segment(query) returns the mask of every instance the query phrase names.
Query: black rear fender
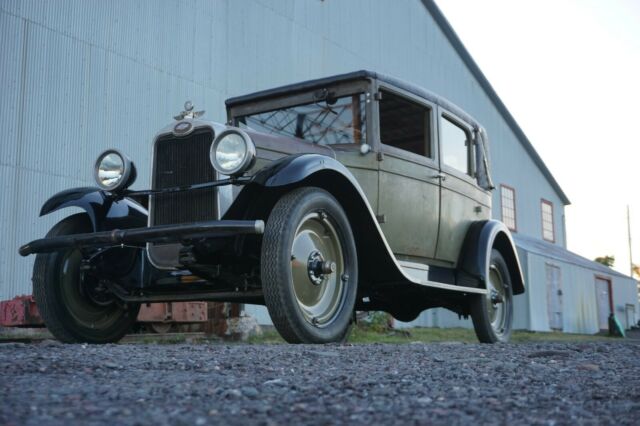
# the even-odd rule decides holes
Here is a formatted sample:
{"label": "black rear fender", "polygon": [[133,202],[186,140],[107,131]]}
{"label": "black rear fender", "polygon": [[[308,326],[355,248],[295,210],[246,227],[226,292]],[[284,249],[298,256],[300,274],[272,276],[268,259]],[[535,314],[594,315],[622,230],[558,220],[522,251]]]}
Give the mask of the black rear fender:
{"label": "black rear fender", "polygon": [[506,261],[509,271],[512,283],[514,295],[523,293],[525,289],[524,279],[514,242],[508,229],[503,223],[495,220],[474,222],[469,228],[463,246],[459,263],[458,279],[463,279],[464,274],[468,274],[474,279],[479,280],[484,288],[488,274],[488,268],[492,249],[498,250]]}

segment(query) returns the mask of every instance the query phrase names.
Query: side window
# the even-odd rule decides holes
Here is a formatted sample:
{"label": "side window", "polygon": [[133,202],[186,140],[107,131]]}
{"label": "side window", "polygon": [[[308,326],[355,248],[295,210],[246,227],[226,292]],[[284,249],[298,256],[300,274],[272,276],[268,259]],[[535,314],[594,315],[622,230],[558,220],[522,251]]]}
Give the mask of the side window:
{"label": "side window", "polygon": [[443,163],[460,171],[466,174],[471,174],[469,150],[469,139],[467,131],[444,116],[441,116],[440,125],[441,156]]}
{"label": "side window", "polygon": [[430,109],[417,103],[408,100],[398,95],[382,90],[382,98],[379,104],[380,130],[381,143],[427,157],[432,158],[430,133]]}
{"label": "side window", "polygon": [[512,231],[517,231],[516,222],[516,216],[515,193],[515,189],[505,185],[500,185],[501,193],[501,206],[502,220],[505,225]]}
{"label": "side window", "polygon": [[553,215],[553,204],[549,201],[542,199],[541,202],[542,229],[543,239],[544,239],[550,242],[555,242],[555,237]]}

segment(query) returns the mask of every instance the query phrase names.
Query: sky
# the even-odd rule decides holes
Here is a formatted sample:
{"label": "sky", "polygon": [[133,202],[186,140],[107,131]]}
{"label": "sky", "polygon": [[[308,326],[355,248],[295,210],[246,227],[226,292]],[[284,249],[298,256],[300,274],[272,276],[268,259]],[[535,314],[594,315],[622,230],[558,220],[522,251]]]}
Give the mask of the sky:
{"label": "sky", "polygon": [[472,56],[538,152],[572,203],[566,209],[567,249],[591,259],[606,255],[615,255],[615,270],[629,274],[629,250],[627,228],[627,204],[630,208],[633,262],[640,265],[640,0],[435,0]]}

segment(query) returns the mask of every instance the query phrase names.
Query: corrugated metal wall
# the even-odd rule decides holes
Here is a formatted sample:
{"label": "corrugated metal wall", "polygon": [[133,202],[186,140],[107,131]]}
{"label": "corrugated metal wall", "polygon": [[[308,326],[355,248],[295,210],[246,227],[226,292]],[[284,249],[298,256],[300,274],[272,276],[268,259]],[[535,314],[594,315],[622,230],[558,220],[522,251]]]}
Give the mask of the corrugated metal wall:
{"label": "corrugated metal wall", "polygon": [[564,306],[562,326],[564,332],[592,334],[599,331],[595,280],[596,276],[604,277],[611,280],[613,297],[614,312],[618,319],[624,324],[624,309],[627,304],[633,304],[637,316],[638,310],[636,283],[633,279],[617,275],[604,275],[599,271],[592,270],[532,253],[527,253],[528,262],[527,275],[528,282],[534,282],[540,285],[529,286],[527,297],[529,305],[535,310],[535,315],[531,315],[529,329],[536,331],[550,331],[548,307],[548,290],[545,273],[547,264],[560,268],[560,280],[562,288],[562,297]]}
{"label": "corrugated metal wall", "polygon": [[[0,175],[3,198],[0,207],[0,300],[31,291],[30,278],[33,258],[22,259],[15,254],[21,243],[41,236],[67,212],[38,219],[37,212],[42,203],[55,192],[74,186],[92,185],[91,170],[94,159],[106,147],[117,147],[127,152],[139,167],[138,189],[148,185],[150,142],[154,133],[172,119],[187,98],[207,111],[207,117],[224,121],[224,98],[295,81],[366,68],[381,71],[419,84],[450,99],[481,121],[491,136],[495,181],[517,187],[519,232],[540,237],[540,197],[554,201],[557,227],[562,223],[562,203],[527,154],[494,106],[419,0],[396,1],[246,0],[150,0],[140,1],[64,0],[43,2],[38,0],[5,0],[0,3],[0,74],[4,86],[0,98],[0,122],[5,139],[0,146]],[[494,195],[494,206],[499,206],[498,193]]]}

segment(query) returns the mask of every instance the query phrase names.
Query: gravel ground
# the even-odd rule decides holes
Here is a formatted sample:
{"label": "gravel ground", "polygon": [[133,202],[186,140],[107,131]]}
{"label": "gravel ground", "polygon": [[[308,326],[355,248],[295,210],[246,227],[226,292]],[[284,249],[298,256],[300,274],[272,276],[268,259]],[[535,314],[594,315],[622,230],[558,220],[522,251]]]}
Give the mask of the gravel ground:
{"label": "gravel ground", "polygon": [[0,343],[0,424],[52,425],[59,424],[336,424],[469,424],[473,422],[505,424],[638,424],[640,416],[640,342],[608,343],[547,343],[500,345],[459,344],[353,345],[308,346],[304,345],[239,345],[202,344],[158,345],[62,345],[52,340],[38,344]]}

